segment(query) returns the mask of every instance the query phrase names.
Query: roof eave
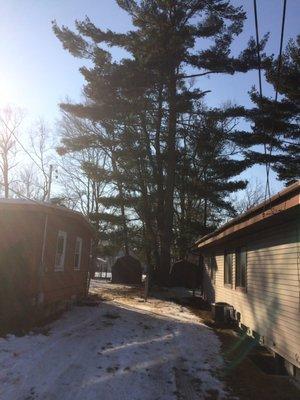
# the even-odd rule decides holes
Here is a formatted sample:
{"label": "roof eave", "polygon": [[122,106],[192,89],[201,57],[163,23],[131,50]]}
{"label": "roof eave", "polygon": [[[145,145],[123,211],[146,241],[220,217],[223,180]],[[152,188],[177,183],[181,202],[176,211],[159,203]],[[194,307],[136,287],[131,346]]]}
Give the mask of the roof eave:
{"label": "roof eave", "polygon": [[221,238],[228,236],[243,228],[244,227],[252,225],[258,222],[273,216],[274,215],[285,211],[300,204],[300,181],[297,182],[273,196],[268,200],[250,209],[241,215],[233,219],[215,231],[199,239],[192,247],[194,250],[202,248]]}

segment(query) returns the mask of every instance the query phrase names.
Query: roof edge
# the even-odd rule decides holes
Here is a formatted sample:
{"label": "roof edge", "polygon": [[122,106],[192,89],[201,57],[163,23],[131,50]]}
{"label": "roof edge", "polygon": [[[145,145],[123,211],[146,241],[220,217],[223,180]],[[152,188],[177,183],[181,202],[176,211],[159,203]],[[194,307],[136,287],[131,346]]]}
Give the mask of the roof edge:
{"label": "roof edge", "polygon": [[211,239],[227,229],[241,222],[249,220],[254,217],[269,210],[273,207],[282,204],[286,200],[293,197],[299,195],[298,202],[289,204],[287,208],[283,210],[277,210],[277,212],[282,212],[289,208],[293,207],[300,204],[300,179],[298,181],[279,192],[274,195],[267,200],[251,208],[237,217],[231,220],[213,232],[202,237],[197,240],[192,247],[193,248],[198,247],[209,239]]}
{"label": "roof edge", "polygon": [[55,212],[62,213],[72,218],[80,219],[87,227],[91,231],[93,231],[93,228],[89,221],[83,214],[78,211],[72,210],[66,207],[60,206],[55,204],[44,202],[32,200],[14,199],[0,199],[0,208],[1,205],[9,207],[17,207],[24,208],[29,207],[34,210],[34,209],[39,210],[43,210],[44,213]]}

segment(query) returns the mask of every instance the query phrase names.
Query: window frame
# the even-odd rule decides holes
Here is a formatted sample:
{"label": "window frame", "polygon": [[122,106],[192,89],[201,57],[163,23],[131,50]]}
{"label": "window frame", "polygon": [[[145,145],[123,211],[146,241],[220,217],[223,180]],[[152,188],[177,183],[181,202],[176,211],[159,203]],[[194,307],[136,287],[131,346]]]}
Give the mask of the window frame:
{"label": "window frame", "polygon": [[[75,242],[74,260],[74,262],[73,267],[74,271],[80,271],[81,269],[82,250],[83,246],[83,241],[81,237],[77,236]],[[77,251],[77,243],[80,243],[79,248],[79,253],[75,252]],[[76,266],[76,256],[78,253],[78,266]]]}
{"label": "window frame", "polygon": [[[243,291],[247,291],[247,274],[248,260],[247,247],[245,246],[240,246],[235,249],[235,289],[238,290]],[[238,278],[238,276],[241,277],[241,273],[237,270],[242,266],[239,264],[240,260],[240,256],[244,251],[245,255],[244,278],[244,282],[241,282],[244,284],[243,286]]]}
{"label": "window frame", "polygon": [[[57,272],[62,272],[64,271],[65,263],[66,252],[67,242],[67,232],[65,231],[59,230],[57,234],[56,247],[55,259],[54,266],[54,271]],[[57,263],[58,249],[59,239],[62,237],[64,239],[63,246],[63,251],[61,254],[60,262],[58,265]]]}
{"label": "window frame", "polygon": [[[224,271],[223,269],[224,277],[224,286],[227,287],[232,288],[233,286],[233,254],[234,254],[232,250],[226,249],[224,252]],[[230,281],[229,283],[226,279],[227,275],[226,271],[227,267],[227,261],[226,261],[228,256],[230,256],[231,260],[230,265]]]}

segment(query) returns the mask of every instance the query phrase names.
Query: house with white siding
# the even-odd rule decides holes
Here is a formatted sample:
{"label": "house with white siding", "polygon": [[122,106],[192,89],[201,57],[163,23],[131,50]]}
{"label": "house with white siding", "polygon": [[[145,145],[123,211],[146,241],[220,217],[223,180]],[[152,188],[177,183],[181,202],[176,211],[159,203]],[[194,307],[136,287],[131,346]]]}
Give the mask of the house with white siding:
{"label": "house with white siding", "polygon": [[240,325],[247,329],[249,334],[259,338],[260,342],[282,358],[289,370],[295,375],[299,376],[300,360],[300,222],[300,180],[269,199],[229,222],[214,232],[199,239],[193,246],[193,253],[197,252],[203,261],[203,296],[210,302],[226,302],[234,308],[234,315]]}

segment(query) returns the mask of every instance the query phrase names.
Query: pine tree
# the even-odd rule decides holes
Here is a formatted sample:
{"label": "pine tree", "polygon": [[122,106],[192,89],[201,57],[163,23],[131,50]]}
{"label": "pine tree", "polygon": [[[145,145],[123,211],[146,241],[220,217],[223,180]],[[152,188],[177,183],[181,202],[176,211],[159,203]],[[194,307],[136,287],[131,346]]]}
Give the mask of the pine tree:
{"label": "pine tree", "polygon": [[251,99],[255,103],[256,107],[248,113],[250,120],[254,123],[251,144],[261,144],[267,147],[265,152],[249,151],[249,157],[259,163],[265,163],[270,166],[277,174],[278,179],[283,181],[288,185],[300,178],[300,88],[300,36],[298,36],[297,41],[290,40],[284,53],[281,60],[273,61],[270,66],[266,71],[266,79],[281,96],[278,100],[266,97],[260,98],[259,94],[254,88],[251,92]]}
{"label": "pine tree", "polygon": [[[82,22],[76,21],[77,33],[73,32],[66,27],[59,27],[54,21],[53,30],[62,43],[74,56],[89,59],[94,64],[93,68],[80,68],[86,82],[84,90],[88,102],[82,104],[61,104],[64,111],[99,124],[119,138],[121,145],[127,143],[124,139],[128,134],[135,137],[137,148],[132,154],[132,159],[138,155],[134,170],[137,171],[141,168],[140,155],[145,154],[146,169],[143,173],[152,175],[151,181],[141,187],[145,179],[137,183],[148,220],[155,212],[157,234],[153,240],[158,240],[159,273],[161,282],[166,281],[170,265],[173,240],[174,214],[174,199],[177,164],[180,144],[178,121],[182,115],[189,112],[194,102],[202,98],[206,94],[199,88],[191,88],[185,83],[192,77],[218,73],[233,74],[237,72],[244,72],[257,67],[256,47],[253,38],[249,42],[248,47],[237,57],[232,56],[230,49],[233,39],[241,33],[246,16],[241,7],[234,7],[228,1],[216,0],[193,0],[186,2],[175,0],[164,1],[160,0],[137,1],[131,0],[117,0],[118,5],[130,15],[135,29],[123,34],[103,30],[95,26],[88,18]],[[107,47],[120,47],[130,55],[118,62],[114,61]],[[146,202],[155,197],[148,215]],[[146,228],[149,235],[153,226],[151,222]],[[201,48],[201,40],[205,47]],[[211,44],[207,46],[207,38]]]}
{"label": "pine tree", "polygon": [[191,244],[199,237],[212,231],[229,216],[233,216],[235,211],[231,204],[229,195],[246,187],[247,181],[235,178],[251,164],[246,158],[236,156],[241,153],[235,142],[235,121],[226,117],[224,110],[218,110],[218,118],[215,118],[216,110],[209,110],[202,106],[190,116],[188,124],[182,128],[183,143],[177,165],[175,191],[175,241],[177,249],[173,249],[181,259],[185,256]]}

